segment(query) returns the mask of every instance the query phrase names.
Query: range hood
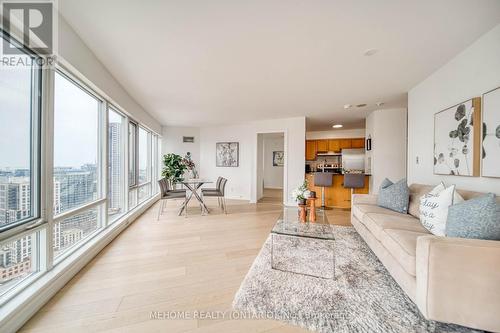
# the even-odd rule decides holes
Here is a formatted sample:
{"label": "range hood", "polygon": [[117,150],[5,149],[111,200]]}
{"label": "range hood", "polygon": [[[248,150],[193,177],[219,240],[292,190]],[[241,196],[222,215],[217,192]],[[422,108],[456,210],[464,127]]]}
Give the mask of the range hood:
{"label": "range hood", "polygon": [[343,154],[339,152],[329,151],[327,152],[319,152],[318,151],[317,156],[340,156]]}

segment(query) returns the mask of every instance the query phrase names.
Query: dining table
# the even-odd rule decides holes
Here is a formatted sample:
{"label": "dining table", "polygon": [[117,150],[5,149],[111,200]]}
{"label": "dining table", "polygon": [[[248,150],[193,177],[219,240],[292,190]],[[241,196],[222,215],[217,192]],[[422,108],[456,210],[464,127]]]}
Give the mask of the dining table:
{"label": "dining table", "polygon": [[202,197],[198,192],[198,191],[202,185],[209,184],[214,182],[202,179],[186,179],[179,182],[186,187],[186,198],[181,207],[178,213],[179,217],[184,211],[187,218],[187,207],[189,202],[194,196],[200,205],[202,215],[208,214],[209,210],[205,204]]}

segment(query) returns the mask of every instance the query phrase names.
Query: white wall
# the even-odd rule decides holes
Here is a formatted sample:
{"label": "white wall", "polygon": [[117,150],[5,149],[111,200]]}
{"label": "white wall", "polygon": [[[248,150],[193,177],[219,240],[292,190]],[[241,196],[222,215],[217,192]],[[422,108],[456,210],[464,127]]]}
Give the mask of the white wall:
{"label": "white wall", "polygon": [[373,111],[367,118],[366,123],[366,138],[371,137],[372,141],[372,150],[367,152],[365,165],[371,174],[370,181],[370,193],[376,194],[384,178],[388,178],[394,182],[406,177],[407,120],[407,109],[389,109]]}
{"label": "white wall", "polygon": [[142,106],[137,103],[103,65],[75,32],[68,24],[61,15],[59,15],[58,26],[58,60],[62,65],[70,70],[92,88],[112,102],[135,119],[159,134],[161,133],[161,124],[149,114]]}
{"label": "white wall", "polygon": [[264,135],[263,140],[263,152],[264,156],[263,161],[263,166],[264,176],[263,178],[264,188],[281,189],[283,188],[283,178],[284,166],[273,166],[273,151],[284,151],[284,137],[276,137]]}
{"label": "white wall", "polygon": [[[164,126],[162,129],[162,154],[174,153],[182,156],[183,158],[187,152],[191,152],[192,158],[194,162],[198,171],[200,170],[199,166],[200,162],[200,129],[196,127],[182,127]],[[194,136],[194,143],[183,143],[183,136]]]}
{"label": "white wall", "polygon": [[[244,199],[256,202],[257,198],[257,147],[258,133],[285,132],[285,166],[284,199],[286,203],[292,205],[291,191],[303,182],[304,178],[305,152],[305,117],[299,117],[250,122],[246,124],[227,126],[205,127],[200,129],[200,173],[203,178],[216,179],[219,175],[228,179],[226,191],[229,198]],[[239,142],[240,152],[240,166],[236,168],[216,168],[215,153],[216,143],[229,141]]]}
{"label": "white wall", "polygon": [[347,129],[343,130],[343,129],[324,131],[310,131],[306,132],[306,139],[309,140],[331,139],[342,138],[363,138],[365,135],[365,128],[361,129]]}
{"label": "white wall", "polygon": [[[408,164],[408,175],[409,183],[438,184],[441,180],[448,184],[456,184],[458,188],[487,192],[493,192],[500,196],[500,179],[477,177],[443,176],[433,174],[433,129],[434,113],[473,97],[480,97],[483,93],[500,86],[500,25],[498,25],[425,80],[409,91],[408,99],[409,125]],[[419,163],[415,162],[418,156]]]}

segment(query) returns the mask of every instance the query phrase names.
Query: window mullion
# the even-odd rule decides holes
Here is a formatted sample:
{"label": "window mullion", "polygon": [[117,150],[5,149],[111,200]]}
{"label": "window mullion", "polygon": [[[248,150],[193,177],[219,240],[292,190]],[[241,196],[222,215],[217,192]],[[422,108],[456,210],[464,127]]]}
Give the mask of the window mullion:
{"label": "window mullion", "polygon": [[41,213],[42,219],[47,220],[46,234],[44,238],[45,242],[39,243],[44,246],[44,250],[40,257],[44,256],[46,269],[51,270],[54,264],[53,242],[54,228],[54,179],[53,173],[54,165],[54,88],[55,82],[54,77],[55,73],[54,69],[45,69],[43,77],[43,101],[42,118],[41,145],[42,149],[41,168],[41,193],[43,193],[41,203],[42,210]]}

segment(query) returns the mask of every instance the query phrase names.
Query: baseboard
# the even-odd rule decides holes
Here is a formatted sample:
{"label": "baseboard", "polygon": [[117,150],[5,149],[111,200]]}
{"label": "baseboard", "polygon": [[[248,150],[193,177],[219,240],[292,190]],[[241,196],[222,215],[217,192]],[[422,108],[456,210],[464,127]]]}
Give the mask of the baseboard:
{"label": "baseboard", "polygon": [[133,222],[154,204],[159,198],[155,196],[130,212],[105,230],[100,234],[77,250],[62,262],[46,273],[15,297],[2,306],[0,310],[0,332],[16,332],[58,292],[63,287],[105,247],[111,242]]}

